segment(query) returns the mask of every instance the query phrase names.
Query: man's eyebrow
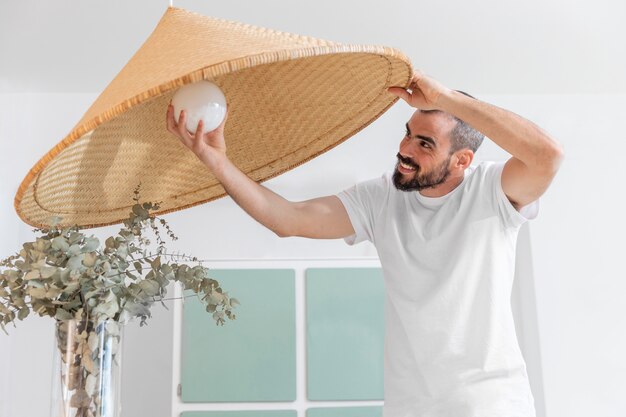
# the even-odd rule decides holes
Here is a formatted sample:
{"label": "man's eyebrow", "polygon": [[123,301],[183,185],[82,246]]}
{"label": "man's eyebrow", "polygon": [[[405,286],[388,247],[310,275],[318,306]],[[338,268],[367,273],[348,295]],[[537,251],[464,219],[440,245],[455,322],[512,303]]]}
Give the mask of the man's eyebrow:
{"label": "man's eyebrow", "polygon": [[[412,137],[421,139],[429,143],[433,146],[437,146],[437,145],[434,139],[430,137],[421,135],[414,135],[416,136],[412,136]],[[405,125],[407,130],[408,133],[409,131],[409,136],[411,132],[407,122]]]}

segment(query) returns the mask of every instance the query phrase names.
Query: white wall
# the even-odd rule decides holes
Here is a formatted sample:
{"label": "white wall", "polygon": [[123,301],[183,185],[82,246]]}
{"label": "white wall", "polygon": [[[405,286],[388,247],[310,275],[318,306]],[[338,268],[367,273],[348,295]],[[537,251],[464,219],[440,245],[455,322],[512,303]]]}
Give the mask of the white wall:
{"label": "white wall", "polygon": [[623,125],[626,96],[590,96],[572,95],[563,97],[543,97],[542,104],[533,109],[533,97],[528,97],[520,104],[519,97],[502,99],[503,104],[516,102],[528,110],[528,114],[541,119],[565,145],[567,156],[561,170],[544,202],[542,217],[537,219],[532,228],[538,311],[548,412],[548,416],[626,416],[626,356],[626,306],[622,300],[626,289],[624,258],[626,228],[624,184],[626,177],[622,156],[626,151],[626,136]]}
{"label": "white wall", "polygon": [[[389,45],[406,51],[416,65],[448,82],[451,87],[474,92],[535,94],[604,93],[626,93],[626,29],[623,24],[626,17],[626,2],[618,0],[524,0],[456,0],[440,1],[418,0],[246,0],[230,1],[174,0],[174,5],[204,14],[340,42]],[[151,32],[167,6],[169,0],[110,0],[98,2],[75,0],[56,0],[52,2],[37,0],[6,1],[0,1],[0,92],[95,92],[103,90]]]}

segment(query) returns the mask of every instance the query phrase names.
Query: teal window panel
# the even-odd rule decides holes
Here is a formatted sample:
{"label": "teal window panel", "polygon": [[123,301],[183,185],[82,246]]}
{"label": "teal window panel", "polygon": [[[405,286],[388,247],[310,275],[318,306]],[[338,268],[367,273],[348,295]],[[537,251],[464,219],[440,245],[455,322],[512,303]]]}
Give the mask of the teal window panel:
{"label": "teal window panel", "polygon": [[245,410],[243,411],[201,411],[185,412],[181,413],[181,417],[297,417],[297,410]]}
{"label": "teal window panel", "polygon": [[[182,386],[181,401],[186,402],[231,402],[292,401],[296,399],[296,330],[295,315],[295,271],[291,269],[211,269],[209,275],[220,282],[222,290],[242,303],[234,308],[235,320],[226,319],[225,326],[217,326],[211,313],[206,312],[205,305],[196,297],[185,298],[182,332],[181,382]],[[185,295],[193,294],[186,290]]]}
{"label": "teal window panel", "polygon": [[306,271],[307,398],[311,400],[382,400],[384,393],[384,376],[383,372],[384,358],[384,282],[381,268],[311,268]]}
{"label": "teal window panel", "polygon": [[308,408],[306,412],[306,417],[382,417],[383,406],[363,406],[361,407],[340,407]]}

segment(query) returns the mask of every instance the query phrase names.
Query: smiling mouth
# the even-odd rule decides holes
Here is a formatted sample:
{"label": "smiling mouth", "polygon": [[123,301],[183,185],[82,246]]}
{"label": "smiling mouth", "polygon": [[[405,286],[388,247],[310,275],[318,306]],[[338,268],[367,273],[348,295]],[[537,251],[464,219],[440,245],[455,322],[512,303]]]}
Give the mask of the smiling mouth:
{"label": "smiling mouth", "polygon": [[404,172],[415,172],[416,170],[416,168],[412,166],[406,164],[400,161],[399,164],[399,168],[401,168],[400,170]]}

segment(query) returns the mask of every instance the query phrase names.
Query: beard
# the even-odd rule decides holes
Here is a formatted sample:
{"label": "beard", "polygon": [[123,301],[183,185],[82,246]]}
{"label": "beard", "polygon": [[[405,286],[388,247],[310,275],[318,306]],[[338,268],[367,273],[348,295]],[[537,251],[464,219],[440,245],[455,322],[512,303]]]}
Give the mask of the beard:
{"label": "beard", "polygon": [[[429,188],[433,188],[445,182],[450,174],[449,165],[452,155],[449,155],[447,159],[440,164],[436,166],[429,172],[421,173],[421,168],[419,165],[415,165],[411,160],[404,158],[398,153],[396,157],[400,160],[396,165],[392,179],[395,187],[399,190],[408,192],[411,191],[418,191]],[[416,169],[412,174],[404,174],[399,171],[398,168],[400,161]],[[407,180],[402,179],[406,176],[412,176]]]}

